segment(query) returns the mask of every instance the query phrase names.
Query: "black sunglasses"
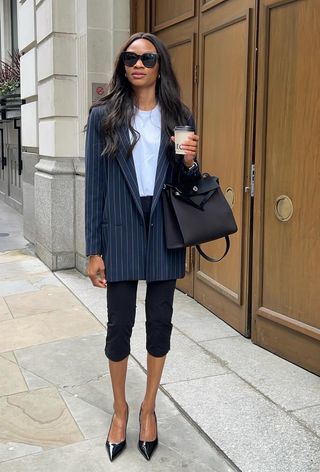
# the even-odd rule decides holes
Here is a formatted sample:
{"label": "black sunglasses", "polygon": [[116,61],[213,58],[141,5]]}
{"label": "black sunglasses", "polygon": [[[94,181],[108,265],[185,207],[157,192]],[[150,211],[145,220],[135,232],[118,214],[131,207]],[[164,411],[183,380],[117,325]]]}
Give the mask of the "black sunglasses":
{"label": "black sunglasses", "polygon": [[121,54],[123,62],[126,65],[124,66],[133,67],[140,58],[142,62],[145,67],[150,68],[154,67],[158,61],[159,55],[158,53],[145,53],[141,55],[137,55],[137,54],[133,52],[128,52],[126,51]]}

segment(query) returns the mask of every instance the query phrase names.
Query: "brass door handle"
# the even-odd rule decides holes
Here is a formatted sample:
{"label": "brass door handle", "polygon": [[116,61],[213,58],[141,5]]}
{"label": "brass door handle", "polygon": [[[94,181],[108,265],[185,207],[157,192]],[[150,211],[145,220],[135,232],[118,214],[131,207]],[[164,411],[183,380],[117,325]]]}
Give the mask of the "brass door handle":
{"label": "brass door handle", "polygon": [[275,215],[281,222],[285,222],[290,220],[293,214],[293,204],[291,199],[286,195],[281,195],[275,200],[274,211]]}
{"label": "brass door handle", "polygon": [[233,208],[235,203],[235,193],[233,188],[232,187],[228,187],[225,192],[224,194],[226,199],[228,202],[231,208]]}

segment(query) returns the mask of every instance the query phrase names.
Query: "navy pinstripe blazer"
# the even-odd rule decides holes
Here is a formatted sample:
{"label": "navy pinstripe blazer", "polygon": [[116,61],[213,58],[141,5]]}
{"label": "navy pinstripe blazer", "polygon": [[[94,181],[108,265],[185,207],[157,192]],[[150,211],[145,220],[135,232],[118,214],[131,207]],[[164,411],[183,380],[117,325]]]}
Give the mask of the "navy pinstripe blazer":
{"label": "navy pinstripe blazer", "polygon": [[[103,135],[101,131],[101,122],[105,109],[104,105],[92,109],[88,119],[85,150],[85,221],[86,255],[95,254],[101,254],[105,264],[107,281],[143,280],[152,281],[182,278],[185,274],[185,249],[167,249],[165,239],[161,193],[164,183],[171,183],[178,171],[182,180],[192,180],[198,177],[199,171],[186,171],[182,163],[175,166],[169,159],[166,151],[168,143],[168,137],[162,132],[159,151],[154,192],[151,209],[148,239],[146,232],[133,158],[126,156],[130,145],[129,132],[126,128],[121,129],[119,147],[116,157],[111,159],[106,156],[101,156],[104,146]],[[188,124],[195,125],[191,116]]]}

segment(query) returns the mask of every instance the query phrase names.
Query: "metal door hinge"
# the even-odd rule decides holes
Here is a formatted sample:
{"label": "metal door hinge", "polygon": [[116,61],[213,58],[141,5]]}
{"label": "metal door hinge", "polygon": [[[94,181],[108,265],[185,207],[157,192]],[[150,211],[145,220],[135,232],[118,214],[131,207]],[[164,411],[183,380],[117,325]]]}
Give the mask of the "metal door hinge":
{"label": "metal door hinge", "polygon": [[198,71],[199,67],[200,66],[196,65],[194,67],[194,83],[197,84],[198,84]]}
{"label": "metal door hinge", "polygon": [[250,187],[245,186],[245,192],[249,192],[250,190],[250,196],[253,197],[254,197],[255,185],[255,165],[253,164],[251,165],[250,176]]}

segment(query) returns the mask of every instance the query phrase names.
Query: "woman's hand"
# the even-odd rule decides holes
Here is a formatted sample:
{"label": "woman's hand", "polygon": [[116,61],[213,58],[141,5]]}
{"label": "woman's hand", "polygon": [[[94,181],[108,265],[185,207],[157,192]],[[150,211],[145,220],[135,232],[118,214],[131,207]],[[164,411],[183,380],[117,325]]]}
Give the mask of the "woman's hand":
{"label": "woman's hand", "polygon": [[[186,152],[186,154],[184,154],[184,165],[187,167],[191,167],[194,161],[197,154],[197,150],[198,146],[199,136],[195,134],[192,134],[187,140],[183,142],[181,146]],[[173,135],[171,138],[173,142],[175,141],[175,137]]]}
{"label": "woman's hand", "polygon": [[93,285],[100,288],[105,288],[107,283],[105,276],[105,266],[102,257],[98,255],[92,255],[89,257],[89,261],[87,271],[89,278],[90,278]]}

